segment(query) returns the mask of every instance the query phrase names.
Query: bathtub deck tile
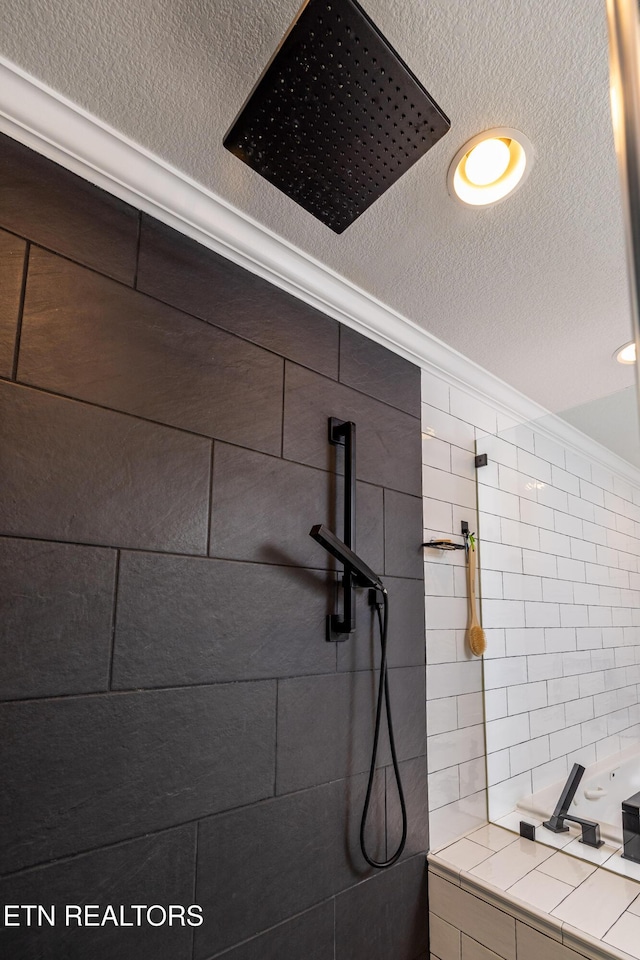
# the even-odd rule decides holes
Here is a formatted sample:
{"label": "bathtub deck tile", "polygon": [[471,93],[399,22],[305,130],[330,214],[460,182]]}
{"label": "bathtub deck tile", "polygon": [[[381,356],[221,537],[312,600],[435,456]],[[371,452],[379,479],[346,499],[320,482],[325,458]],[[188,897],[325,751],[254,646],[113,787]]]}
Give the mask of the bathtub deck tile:
{"label": "bathtub deck tile", "polygon": [[488,848],[496,852],[513,843],[516,839],[513,833],[509,830],[504,829],[492,823],[489,823],[469,835],[469,839],[476,843]]}
{"label": "bathtub deck tile", "polygon": [[496,820],[496,825],[519,834],[519,824],[521,820],[534,825],[537,829],[541,824],[541,821],[533,816],[516,811],[513,811],[503,817]]}
{"label": "bathtub deck tile", "polygon": [[462,870],[468,870],[484,861],[493,855],[491,849],[474,842],[470,839],[462,839],[440,851],[440,856]]}
{"label": "bathtub deck tile", "polygon": [[595,871],[596,866],[580,860],[573,856],[569,856],[559,851],[539,866],[538,871],[572,886],[577,887]]}
{"label": "bathtub deck tile", "polygon": [[640,886],[635,882],[603,870],[598,870],[569,895],[561,904],[552,911],[553,916],[597,938],[602,938],[623,913],[640,892]]}
{"label": "bathtub deck tile", "polygon": [[640,917],[627,911],[622,916],[611,928],[603,939],[605,943],[609,944],[627,953],[631,956],[636,958],[640,958]]}
{"label": "bathtub deck tile", "polygon": [[[550,943],[562,943],[563,960],[579,956],[597,960],[607,957],[617,960],[640,960],[640,865],[621,859],[621,849],[608,844],[598,851],[580,843],[573,832],[569,837],[569,851],[554,850],[552,846],[526,841],[513,832],[520,815],[516,812],[501,821],[501,826],[488,824],[441,850],[437,858],[429,857],[433,882],[451,881],[445,886],[450,890],[452,881],[468,894],[551,939]],[[433,877],[436,867],[458,876]],[[482,848],[487,857],[470,867],[478,855],[478,848]],[[539,830],[540,837],[556,839],[549,831]],[[452,913],[448,923],[457,925]]]}
{"label": "bathtub deck tile", "polygon": [[603,846],[599,848],[595,848],[582,843],[579,838],[577,838],[564,848],[566,853],[600,866],[605,864],[617,852],[622,848],[617,845],[613,845],[605,842]]}
{"label": "bathtub deck tile", "polygon": [[518,838],[516,842],[505,848],[470,870],[470,874],[485,880],[498,888],[505,890],[533,870],[542,862],[552,856],[551,849],[524,839]]}
{"label": "bathtub deck tile", "polygon": [[528,924],[551,939],[562,942],[562,922],[548,912],[540,909],[529,902],[515,898],[505,897],[505,891],[465,871],[461,871],[460,878],[460,888],[500,910],[505,911],[511,916]]}
{"label": "bathtub deck tile", "polygon": [[633,861],[621,858],[621,852],[617,852],[605,862],[604,867],[606,869],[636,881],[640,882],[640,864]]}
{"label": "bathtub deck tile", "polygon": [[580,829],[574,825],[570,825],[569,832],[563,832],[557,834],[541,826],[536,832],[536,840],[546,846],[554,848],[558,850],[565,850],[571,844],[579,841],[580,835]]}
{"label": "bathtub deck tile", "polygon": [[533,870],[509,888],[508,892],[519,899],[531,904],[543,911],[550,912],[574,891],[574,887],[559,880],[542,873],[537,870]]}
{"label": "bathtub deck tile", "polygon": [[496,820],[496,825],[519,834],[519,824],[521,820],[533,825],[537,828],[541,826],[542,821],[531,815],[525,814],[519,811],[513,811],[503,817]]}

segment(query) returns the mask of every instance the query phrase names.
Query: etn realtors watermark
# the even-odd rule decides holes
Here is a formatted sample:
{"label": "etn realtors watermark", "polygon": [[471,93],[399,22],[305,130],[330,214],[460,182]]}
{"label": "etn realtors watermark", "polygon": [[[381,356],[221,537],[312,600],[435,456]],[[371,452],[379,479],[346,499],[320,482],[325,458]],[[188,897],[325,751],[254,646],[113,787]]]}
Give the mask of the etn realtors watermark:
{"label": "etn realtors watermark", "polygon": [[197,927],[203,924],[202,906],[197,905],[158,904],[146,905],[141,904],[121,905],[67,904],[62,906],[35,904],[5,904],[2,909],[2,917],[5,928],[18,927],[53,927],[57,926],[74,927],[143,927],[184,926]]}

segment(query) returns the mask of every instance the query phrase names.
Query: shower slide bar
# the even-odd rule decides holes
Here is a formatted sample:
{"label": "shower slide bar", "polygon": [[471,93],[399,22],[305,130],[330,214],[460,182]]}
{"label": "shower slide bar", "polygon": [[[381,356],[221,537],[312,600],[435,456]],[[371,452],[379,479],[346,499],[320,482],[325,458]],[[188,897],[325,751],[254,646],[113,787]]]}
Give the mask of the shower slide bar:
{"label": "shower slide bar", "polygon": [[[345,451],[344,462],[344,471],[343,540],[345,545],[355,552],[356,545],[356,424],[351,421],[344,421],[331,417],[329,421],[329,442],[336,446],[344,446]],[[352,567],[345,563],[342,582],[343,592],[343,614],[329,614],[327,628],[327,639],[331,641],[343,641],[356,629],[354,580]]]}

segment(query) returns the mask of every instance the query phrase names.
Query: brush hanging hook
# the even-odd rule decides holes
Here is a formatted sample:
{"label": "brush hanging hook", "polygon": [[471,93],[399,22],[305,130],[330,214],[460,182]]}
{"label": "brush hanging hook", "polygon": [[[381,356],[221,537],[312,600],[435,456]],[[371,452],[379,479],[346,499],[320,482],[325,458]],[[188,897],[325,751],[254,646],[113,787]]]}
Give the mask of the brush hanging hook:
{"label": "brush hanging hook", "polygon": [[[439,539],[434,539],[427,542],[423,542],[421,546],[444,551],[464,550],[468,557],[469,526],[467,521],[461,521],[461,533],[464,542],[461,544],[455,543],[450,539],[445,538]],[[476,536],[472,533],[471,537]]]}
{"label": "brush hanging hook", "polygon": [[467,524],[467,529],[463,531],[464,541],[464,547],[466,556],[468,561],[469,553],[470,549],[475,551],[476,537],[475,532],[469,532]]}

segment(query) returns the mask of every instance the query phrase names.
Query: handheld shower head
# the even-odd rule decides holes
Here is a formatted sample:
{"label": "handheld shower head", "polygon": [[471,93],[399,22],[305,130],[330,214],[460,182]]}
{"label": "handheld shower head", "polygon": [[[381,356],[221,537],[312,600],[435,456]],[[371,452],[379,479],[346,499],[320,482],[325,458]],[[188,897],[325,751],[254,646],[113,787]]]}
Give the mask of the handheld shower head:
{"label": "handheld shower head", "polygon": [[384,590],[382,582],[378,576],[372,571],[366,563],[362,560],[345,544],[323,525],[319,524],[313,526],[309,535],[318,542],[347,568],[351,570],[357,585]]}

